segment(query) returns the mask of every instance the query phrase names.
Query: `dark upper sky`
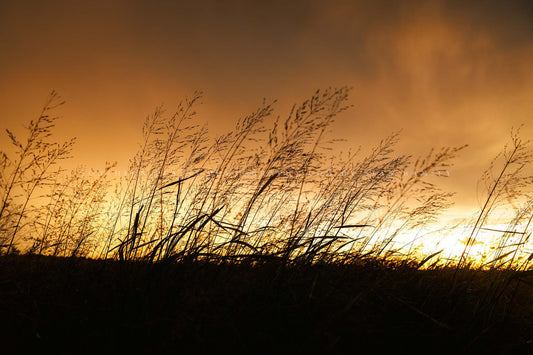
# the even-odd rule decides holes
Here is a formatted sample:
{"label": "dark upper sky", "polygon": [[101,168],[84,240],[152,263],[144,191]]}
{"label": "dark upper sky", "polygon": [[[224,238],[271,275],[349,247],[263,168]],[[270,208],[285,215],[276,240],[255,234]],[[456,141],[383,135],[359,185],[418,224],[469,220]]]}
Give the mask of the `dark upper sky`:
{"label": "dark upper sky", "polygon": [[236,117],[254,109],[265,98],[280,99],[280,109],[311,94],[317,88],[344,85],[354,86],[351,101],[355,107],[338,119],[332,134],[349,140],[352,146],[372,145],[391,132],[403,129],[401,150],[421,154],[434,146],[471,144],[451,172],[450,186],[459,193],[459,201],[465,205],[475,200],[475,184],[483,169],[508,138],[510,128],[525,122],[524,136],[533,137],[533,1],[173,1],[72,1],[0,1],[0,128],[16,128],[36,115],[48,92],[56,88],[68,103],[60,112],[64,118],[58,128],[61,135],[79,137],[76,156],[80,163],[101,166],[105,160],[125,161],[136,147],[143,119],[159,103],[169,106],[196,90],[205,91],[205,97],[199,113],[215,134],[231,127]]}

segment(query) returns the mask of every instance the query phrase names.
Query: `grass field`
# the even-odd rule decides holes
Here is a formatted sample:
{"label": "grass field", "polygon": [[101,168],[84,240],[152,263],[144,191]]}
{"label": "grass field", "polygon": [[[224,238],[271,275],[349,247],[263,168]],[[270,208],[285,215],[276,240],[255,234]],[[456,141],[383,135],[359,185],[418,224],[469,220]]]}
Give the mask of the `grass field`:
{"label": "grass field", "polygon": [[[183,101],[170,113],[159,106],[144,122],[139,150],[131,158],[127,176],[112,177],[113,163],[93,175],[80,167],[66,172],[59,163],[70,157],[75,140],[54,141],[53,130],[57,117],[52,113],[64,102],[53,91],[37,120],[28,123],[24,140],[7,130],[12,145],[0,154],[0,322],[1,350],[23,353],[36,348],[57,353],[161,353],[170,352],[371,353],[388,350],[397,353],[506,353],[533,351],[532,252],[530,242],[533,201],[531,193],[533,152],[518,130],[511,130],[511,140],[481,175],[481,208],[461,224],[459,249],[447,250],[434,233],[425,241],[435,247],[428,252],[416,244],[428,229],[454,233],[454,227],[438,219],[453,203],[453,193],[438,186],[465,146],[436,148],[420,158],[394,151],[400,135],[393,133],[374,146],[343,153],[334,151],[336,140],[327,137],[336,116],[348,109],[349,87],[318,91],[284,116],[274,116],[274,101],[239,119],[231,132],[213,137],[193,120],[200,93]],[[488,233],[494,237],[490,245],[479,242]],[[485,244],[481,257],[473,252]]]}
{"label": "grass field", "polygon": [[82,353],[311,353],[374,353],[384,351],[395,353],[524,353],[533,351],[533,275],[529,272],[460,270],[455,278],[453,269],[419,270],[412,266],[373,261],[342,265],[305,265],[289,267],[273,262],[258,264],[220,264],[183,261],[177,264],[154,264],[37,256],[5,256],[0,258],[0,305],[2,352],[22,353],[38,349],[59,354]]}

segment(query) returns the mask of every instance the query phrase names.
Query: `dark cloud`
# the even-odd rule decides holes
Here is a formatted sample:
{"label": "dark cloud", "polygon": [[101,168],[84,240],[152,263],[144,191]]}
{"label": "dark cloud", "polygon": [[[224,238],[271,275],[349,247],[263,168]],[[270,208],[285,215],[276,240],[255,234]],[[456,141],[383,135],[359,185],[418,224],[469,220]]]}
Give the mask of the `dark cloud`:
{"label": "dark cloud", "polygon": [[[340,118],[334,134],[368,147],[393,130],[403,129],[402,150],[423,154],[430,146],[472,144],[457,166],[450,184],[468,198],[482,167],[503,144],[511,127],[531,120],[533,81],[533,3],[529,1],[302,1],[35,1],[31,2],[5,1],[0,4],[0,106],[3,126],[11,126],[18,118],[30,119],[50,89],[58,89],[69,101],[64,113],[69,120],[62,133],[80,135],[79,156],[90,163],[114,158],[123,159],[135,145],[137,128],[145,115],[159,102],[171,103],[198,88],[207,92],[203,114],[215,131],[228,127],[236,115],[251,110],[263,97],[278,98],[287,104],[304,97],[321,86],[352,85],[354,110]],[[103,143],[95,150],[94,141],[117,145],[112,158]],[[125,132],[119,140],[113,132]]]}

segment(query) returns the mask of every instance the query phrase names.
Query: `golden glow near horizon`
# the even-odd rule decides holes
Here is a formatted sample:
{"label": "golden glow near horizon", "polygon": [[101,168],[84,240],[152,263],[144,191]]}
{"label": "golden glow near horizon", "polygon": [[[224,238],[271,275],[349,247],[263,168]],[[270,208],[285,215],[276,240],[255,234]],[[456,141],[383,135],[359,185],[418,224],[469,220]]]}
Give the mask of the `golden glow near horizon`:
{"label": "golden glow near horizon", "polygon": [[[438,182],[443,189],[457,193],[448,216],[474,213],[480,204],[476,183],[493,158],[508,140],[510,128],[526,123],[520,134],[526,139],[533,137],[532,115],[533,107],[533,45],[532,6],[530,1],[491,2],[439,1],[275,1],[262,2],[236,1],[179,1],[154,4],[142,1],[93,1],[85,2],[55,1],[6,2],[0,6],[0,128],[21,132],[21,123],[34,119],[51,88],[57,90],[66,101],[56,128],[58,137],[78,137],[73,159],[67,165],[102,169],[106,161],[118,161],[117,171],[126,171],[128,162],[138,147],[143,119],[162,103],[170,110],[183,98],[198,90],[206,92],[198,111],[198,124],[207,124],[212,136],[219,136],[232,129],[237,118],[255,110],[264,99],[279,99],[275,114],[286,115],[292,104],[306,98],[319,88],[347,85],[353,87],[350,100],[354,107],[338,116],[330,137],[347,140],[335,143],[334,152],[360,147],[368,150],[390,133],[402,130],[398,152],[422,156],[431,148],[469,144],[449,169],[449,177]],[[464,231],[435,232],[419,245],[425,255],[443,249],[442,256],[458,257],[464,245],[457,241],[470,235],[466,226]],[[479,258],[491,251],[502,233],[483,231],[470,253]],[[2,148],[9,146],[9,139],[3,134],[0,141]],[[496,223],[493,229],[506,229]]]}

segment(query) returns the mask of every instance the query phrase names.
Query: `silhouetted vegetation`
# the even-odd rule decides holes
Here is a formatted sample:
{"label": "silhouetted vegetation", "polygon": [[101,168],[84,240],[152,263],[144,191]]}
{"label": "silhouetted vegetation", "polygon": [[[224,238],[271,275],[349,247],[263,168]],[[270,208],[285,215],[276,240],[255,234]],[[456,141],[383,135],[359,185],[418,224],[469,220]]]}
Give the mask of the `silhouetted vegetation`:
{"label": "silhouetted vegetation", "polygon": [[[114,163],[90,175],[83,166],[66,173],[57,163],[70,156],[74,140],[58,143],[53,140],[54,110],[63,103],[53,91],[38,119],[28,124],[26,143],[7,130],[13,146],[0,153],[0,252],[1,310],[6,348],[15,351],[34,344],[59,353],[131,350],[152,353],[174,350],[199,351],[294,351],[371,352],[389,348],[403,352],[512,351],[530,346],[531,323],[529,265],[533,255],[528,245],[533,209],[528,171],[533,155],[528,143],[512,130],[511,143],[491,164],[481,179],[486,191],[484,206],[469,225],[462,252],[452,256],[444,248],[426,253],[415,244],[422,232],[439,223],[439,214],[452,205],[453,192],[442,191],[438,184],[464,146],[433,150],[423,157],[396,154],[397,132],[382,140],[373,148],[363,147],[354,152],[331,154],[336,142],[328,133],[337,116],[348,109],[349,88],[319,90],[309,99],[294,107],[285,117],[274,114],[274,102],[265,102],[255,111],[239,119],[231,132],[211,138],[206,127],[195,123],[195,108],[201,100],[201,93],[181,102],[173,112],[159,106],[144,122],[140,147],[130,161],[127,175],[113,176]],[[470,254],[482,231],[497,235],[499,242],[481,258]],[[508,228],[492,228],[496,220]]]}
{"label": "silhouetted vegetation", "polygon": [[34,349],[55,353],[213,353],[217,352],[290,353],[366,353],[386,352],[403,353],[526,353],[531,350],[532,314],[531,274],[527,272],[461,269],[454,279],[454,269],[419,270],[415,266],[383,261],[362,261],[345,264],[330,263],[287,266],[278,262],[217,264],[203,261],[156,264],[38,256],[5,256],[0,259],[0,306],[2,352],[26,353]]}
{"label": "silhouetted vegetation", "polygon": [[[170,114],[160,107],[144,122],[141,147],[131,160],[127,176],[115,180],[111,175],[112,164],[90,177],[81,167],[66,175],[54,164],[70,152],[72,141],[62,145],[46,142],[55,119],[48,116],[59,98],[53,93],[38,121],[28,127],[30,137],[25,148],[9,133],[19,155],[12,159],[5,153],[2,176],[8,183],[3,185],[2,244],[7,254],[14,245],[26,245],[30,253],[61,256],[83,256],[153,261],[190,259],[231,260],[274,258],[287,262],[311,262],[368,257],[387,257],[400,255],[394,238],[403,231],[416,231],[434,220],[441,211],[450,205],[451,193],[440,191],[433,178],[449,167],[453,159],[463,147],[442,149],[417,159],[406,155],[394,155],[398,134],[385,138],[365,157],[359,152],[342,155],[328,153],[335,141],[328,138],[328,131],[336,116],[347,109],[348,88],[318,91],[308,100],[294,107],[286,117],[273,119],[273,103],[265,103],[257,110],[237,121],[234,131],[209,139],[207,128],[194,124],[195,106],[202,97],[198,94],[183,102]],[[35,198],[37,189],[44,195]],[[38,205],[30,208],[33,201],[39,201]],[[20,191],[25,199],[20,203]]]}

